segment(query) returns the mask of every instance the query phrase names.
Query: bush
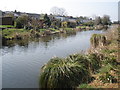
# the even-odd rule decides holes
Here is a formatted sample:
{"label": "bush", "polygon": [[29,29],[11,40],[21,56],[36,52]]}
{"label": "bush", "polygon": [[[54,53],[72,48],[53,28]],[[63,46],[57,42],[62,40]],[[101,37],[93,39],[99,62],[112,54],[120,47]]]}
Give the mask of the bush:
{"label": "bush", "polygon": [[81,64],[77,61],[79,60],[76,60],[70,59],[70,57],[66,59],[58,58],[54,58],[50,60],[47,64],[42,67],[42,72],[40,78],[40,87],[43,88],[72,88],[76,87],[80,84],[86,81],[90,76],[90,75],[87,69],[83,67],[85,66]]}
{"label": "bush", "polygon": [[26,15],[23,15],[19,16],[16,20],[16,28],[24,28],[24,26],[26,26],[28,22],[28,16]]}
{"label": "bush", "polygon": [[89,65],[90,69],[94,74],[96,72],[100,69],[101,65],[101,61],[99,56],[95,53],[91,54],[90,53],[87,57],[88,61],[89,59]]}

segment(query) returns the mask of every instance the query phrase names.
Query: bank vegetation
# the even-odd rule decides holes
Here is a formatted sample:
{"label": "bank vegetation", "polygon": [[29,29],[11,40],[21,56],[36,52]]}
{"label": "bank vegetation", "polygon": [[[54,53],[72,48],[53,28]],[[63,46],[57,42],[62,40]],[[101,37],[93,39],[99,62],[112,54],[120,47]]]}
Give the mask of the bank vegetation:
{"label": "bank vegetation", "polygon": [[116,25],[106,31],[105,33],[101,34],[94,34],[91,38],[91,48],[84,54],[77,54],[69,55],[68,57],[64,58],[55,57],[51,59],[50,60],[50,61],[41,68],[40,81],[40,88],[46,88],[50,89],[57,88],[69,88],[73,89],[80,88],[118,88],[119,76],[120,72],[119,67],[120,69],[120,61],[118,60],[118,56],[119,50],[118,45],[120,40],[118,37],[120,36],[118,35],[120,32],[120,26]]}

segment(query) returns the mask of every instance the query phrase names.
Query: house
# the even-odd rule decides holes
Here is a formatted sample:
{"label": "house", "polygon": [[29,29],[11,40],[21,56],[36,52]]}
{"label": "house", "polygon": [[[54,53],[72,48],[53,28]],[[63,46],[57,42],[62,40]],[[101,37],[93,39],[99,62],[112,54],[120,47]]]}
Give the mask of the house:
{"label": "house", "polygon": [[76,23],[77,21],[77,19],[75,18],[69,18],[68,21],[71,22]]}
{"label": "house", "polygon": [[65,16],[54,16],[54,18],[62,21],[67,21],[68,17],[67,19]]}
{"label": "house", "polygon": [[4,16],[5,12],[4,12],[0,10],[0,17]]}
{"label": "house", "polygon": [[2,23],[0,23],[0,25],[13,25],[14,23],[12,19],[12,17],[0,17],[0,21],[2,21]]}
{"label": "house", "polygon": [[92,21],[94,21],[90,18],[89,20],[89,18],[85,19],[86,18],[81,18],[80,20],[79,18],[80,24],[85,23]]}
{"label": "house", "polygon": [[40,19],[40,14],[28,13],[26,13],[28,16],[33,18]]}

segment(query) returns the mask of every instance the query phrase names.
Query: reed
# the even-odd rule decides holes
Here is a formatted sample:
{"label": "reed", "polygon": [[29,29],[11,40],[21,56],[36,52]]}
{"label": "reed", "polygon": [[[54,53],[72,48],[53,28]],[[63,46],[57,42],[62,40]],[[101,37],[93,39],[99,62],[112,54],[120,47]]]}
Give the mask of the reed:
{"label": "reed", "polygon": [[84,66],[85,65],[81,63],[81,65],[79,61],[72,58],[71,60],[70,57],[66,59],[60,58],[56,57],[58,58],[54,58],[50,60],[47,64],[42,67],[42,70],[40,78],[40,87],[43,88],[74,88],[78,86],[80,84],[86,81],[90,76],[89,72],[88,71]]}

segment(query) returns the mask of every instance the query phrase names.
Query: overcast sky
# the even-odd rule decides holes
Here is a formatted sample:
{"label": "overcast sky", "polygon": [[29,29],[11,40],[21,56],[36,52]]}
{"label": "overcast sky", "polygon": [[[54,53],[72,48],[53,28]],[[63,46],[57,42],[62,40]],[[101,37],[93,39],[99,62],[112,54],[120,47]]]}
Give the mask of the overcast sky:
{"label": "overcast sky", "polygon": [[106,14],[110,16],[112,20],[118,20],[118,1],[120,0],[1,0],[0,2],[1,6],[0,4],[0,10],[5,11],[13,11],[15,10],[23,12],[34,13],[48,13],[48,14],[50,13],[50,9],[55,6],[58,7],[66,9],[67,13],[69,14],[67,15],[78,16],[87,16],[91,17],[98,16],[102,16]]}

